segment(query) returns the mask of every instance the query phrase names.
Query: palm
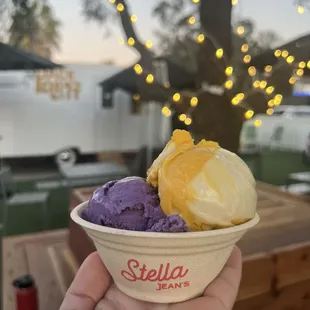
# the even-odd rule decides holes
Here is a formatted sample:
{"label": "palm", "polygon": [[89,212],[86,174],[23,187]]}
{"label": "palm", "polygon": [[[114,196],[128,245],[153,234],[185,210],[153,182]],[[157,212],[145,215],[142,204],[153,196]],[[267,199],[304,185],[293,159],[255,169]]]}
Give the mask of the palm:
{"label": "palm", "polygon": [[197,298],[183,303],[173,304],[154,304],[136,300],[126,295],[119,290],[116,285],[111,283],[111,279],[108,272],[97,253],[90,255],[80,269],[76,277],[68,291],[60,310],[141,310],[180,310],[193,309],[198,310],[202,309],[223,310],[228,310],[232,309],[237,293],[241,276],[241,266],[242,262],[240,252],[236,247],[226,265],[220,274],[206,289],[202,297]]}

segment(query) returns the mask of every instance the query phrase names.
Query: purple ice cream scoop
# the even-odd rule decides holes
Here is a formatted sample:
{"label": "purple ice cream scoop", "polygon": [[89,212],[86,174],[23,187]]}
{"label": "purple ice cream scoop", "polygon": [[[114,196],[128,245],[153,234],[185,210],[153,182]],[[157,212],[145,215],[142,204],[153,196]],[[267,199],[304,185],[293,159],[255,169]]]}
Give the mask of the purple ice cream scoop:
{"label": "purple ice cream scoop", "polygon": [[82,218],[92,223],[109,227],[128,230],[156,232],[184,232],[188,230],[183,219],[176,215],[166,216],[161,209],[157,190],[146,182],[145,179],[138,177],[128,177],[121,180],[108,182],[103,186],[95,190],[88,204],[88,207],[82,211]]}

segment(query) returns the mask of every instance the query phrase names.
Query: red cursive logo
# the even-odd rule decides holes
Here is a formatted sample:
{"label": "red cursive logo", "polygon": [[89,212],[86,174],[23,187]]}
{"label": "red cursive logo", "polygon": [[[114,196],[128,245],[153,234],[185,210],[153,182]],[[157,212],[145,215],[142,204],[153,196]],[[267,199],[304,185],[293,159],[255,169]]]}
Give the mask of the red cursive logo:
{"label": "red cursive logo", "polygon": [[160,264],[158,269],[148,269],[147,266],[134,259],[130,259],[127,263],[128,270],[121,270],[121,275],[127,280],[131,282],[135,282],[139,280],[141,281],[160,282],[172,280],[185,277],[188,273],[188,269],[187,269],[182,266],[177,266],[173,268],[170,265],[170,263]]}

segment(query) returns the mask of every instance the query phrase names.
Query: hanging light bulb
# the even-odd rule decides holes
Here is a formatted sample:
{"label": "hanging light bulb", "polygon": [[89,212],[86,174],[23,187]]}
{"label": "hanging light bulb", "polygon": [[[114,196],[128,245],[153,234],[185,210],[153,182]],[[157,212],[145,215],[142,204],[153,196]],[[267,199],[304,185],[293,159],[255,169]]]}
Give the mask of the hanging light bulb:
{"label": "hanging light bulb", "polygon": [[137,93],[133,95],[133,99],[136,101],[140,100],[140,95]]}
{"label": "hanging light bulb", "polygon": [[115,0],[109,0],[110,3],[113,4],[115,3]]}
{"label": "hanging light bulb", "polygon": [[292,64],[294,62],[295,58],[295,57],[291,55],[292,56],[287,57],[286,61],[287,61],[288,64]]}
{"label": "hanging light bulb", "polygon": [[308,69],[310,69],[310,61],[308,61],[307,66]]}
{"label": "hanging light bulb", "polygon": [[277,94],[274,98],[274,104],[275,106],[279,106],[282,102],[283,96],[279,94]]}
{"label": "hanging light bulb", "polygon": [[261,81],[258,80],[254,81],[253,86],[255,88],[259,88],[260,86],[260,82]]}
{"label": "hanging light bulb", "polygon": [[249,48],[248,44],[243,44],[241,47],[241,51],[244,53],[248,52]]}
{"label": "hanging light bulb", "polygon": [[248,74],[251,76],[255,76],[256,74],[256,68],[253,66],[252,66],[248,68]]}
{"label": "hanging light bulb", "polygon": [[274,54],[276,57],[280,57],[282,53],[282,51],[278,49],[278,50],[275,51]]}
{"label": "hanging light bulb", "polygon": [[272,66],[270,65],[265,66],[265,70],[264,68],[265,72],[270,73],[272,70]]}
{"label": "hanging light bulb", "polygon": [[275,111],[271,108],[269,108],[268,110],[267,108],[266,114],[268,115],[272,115],[274,112]]}
{"label": "hanging light bulb", "polygon": [[246,119],[251,119],[254,115],[254,111],[253,110],[250,110],[246,111],[244,115]]}
{"label": "hanging light bulb", "polygon": [[231,76],[233,73],[233,68],[234,67],[230,66],[226,68],[225,71],[226,76]]}
{"label": "hanging light bulb", "polygon": [[296,75],[299,76],[303,76],[304,72],[304,70],[303,69],[299,69],[296,71]]}
{"label": "hanging light bulb", "polygon": [[304,69],[306,67],[306,63],[303,61],[301,61],[298,66],[299,68]]}
{"label": "hanging light bulb", "polygon": [[232,89],[233,87],[233,81],[231,80],[227,80],[225,83],[225,88],[228,89]]}
{"label": "hanging light bulb", "polygon": [[129,37],[127,41],[128,45],[133,46],[135,45],[135,41],[134,38],[130,37],[130,39]]}
{"label": "hanging light bulb", "polygon": [[170,88],[170,83],[169,82],[165,82],[164,85],[165,88]]}
{"label": "hanging light bulb", "polygon": [[124,5],[120,3],[116,5],[118,6],[116,7],[117,11],[121,12],[124,11]]}
{"label": "hanging light bulb", "polygon": [[185,121],[187,117],[186,114],[180,114],[182,115],[178,115],[180,116],[178,117],[180,121],[184,121],[183,122]]}
{"label": "hanging light bulb", "polygon": [[272,99],[268,101],[268,107],[273,107],[275,104],[274,100]]}
{"label": "hanging light bulb", "polygon": [[262,120],[255,120],[254,123],[255,128],[256,127],[260,127],[262,124]]}
{"label": "hanging light bulb", "polygon": [[267,85],[267,81],[262,80],[260,83],[260,87],[261,89],[265,89]]}
{"label": "hanging light bulb", "polygon": [[125,42],[126,41],[122,38],[120,38],[118,42],[119,42],[119,44],[123,45]]}
{"label": "hanging light bulb", "polygon": [[152,41],[148,40],[147,40],[145,44],[145,45],[148,49],[152,48],[153,44]]}
{"label": "hanging light bulb", "polygon": [[222,58],[224,54],[224,50],[221,48],[216,51],[216,56],[218,59]]}
{"label": "hanging light bulb", "polygon": [[137,15],[136,14],[132,14],[130,18],[131,19],[131,23],[132,21],[133,23],[137,21],[138,19]]}
{"label": "hanging light bulb", "polygon": [[198,42],[196,43],[203,43],[205,39],[205,38],[204,34],[199,34],[197,37],[196,41]]}
{"label": "hanging light bulb", "polygon": [[152,74],[148,74],[146,78],[146,82],[149,84],[152,84],[154,81],[154,76]]}
{"label": "hanging light bulb", "polygon": [[141,75],[143,71],[143,70],[140,64],[135,64],[134,69],[134,71],[137,73],[135,74]]}
{"label": "hanging light bulb", "polygon": [[188,23],[192,25],[192,23],[193,25],[196,21],[194,16],[191,16],[190,18],[189,16]]}
{"label": "hanging light bulb", "polygon": [[267,86],[266,93],[268,94],[272,94],[274,92],[275,88],[273,86],[269,86],[268,88]]}
{"label": "hanging light bulb", "polygon": [[245,95],[244,93],[238,93],[236,96],[240,101],[244,99]]}
{"label": "hanging light bulb", "polygon": [[190,101],[190,105],[193,107],[196,107],[198,104],[198,98],[196,97],[192,97]]}
{"label": "hanging light bulb", "polygon": [[191,118],[187,117],[189,118],[186,118],[185,122],[184,120],[185,125],[189,126],[192,122]]}
{"label": "hanging light bulb", "polygon": [[251,56],[249,55],[245,55],[243,59],[244,64],[245,63],[249,63],[251,60]]}
{"label": "hanging light bulb", "polygon": [[304,7],[301,5],[299,5],[297,10],[298,10],[299,15],[300,14],[303,14],[304,12]]}
{"label": "hanging light bulb", "polygon": [[240,101],[237,97],[234,97],[231,101],[232,104],[234,105],[238,105]]}
{"label": "hanging light bulb", "polygon": [[281,54],[282,57],[284,58],[288,57],[289,53],[287,50],[283,50]]}
{"label": "hanging light bulb", "polygon": [[180,101],[181,97],[182,96],[178,93],[176,93],[172,96],[174,97],[172,98],[175,103],[176,101],[176,103]]}
{"label": "hanging light bulb", "polygon": [[236,6],[238,4],[238,0],[232,0],[232,6]]}
{"label": "hanging light bulb", "polygon": [[162,114],[167,117],[169,117],[171,114],[171,110],[166,106],[165,105],[162,109]]}
{"label": "hanging light bulb", "polygon": [[199,3],[201,1],[199,0],[192,0],[193,3]]}
{"label": "hanging light bulb", "polygon": [[296,78],[295,77],[292,77],[289,79],[289,83],[292,85],[296,83]]}
{"label": "hanging light bulb", "polygon": [[244,26],[239,26],[237,29],[237,33],[240,37],[241,36],[244,34],[245,30]]}

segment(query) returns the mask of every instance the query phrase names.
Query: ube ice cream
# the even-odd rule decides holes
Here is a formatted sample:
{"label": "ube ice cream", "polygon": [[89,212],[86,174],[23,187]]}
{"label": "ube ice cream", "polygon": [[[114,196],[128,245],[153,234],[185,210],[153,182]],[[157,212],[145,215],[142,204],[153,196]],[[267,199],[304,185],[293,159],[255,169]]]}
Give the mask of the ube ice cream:
{"label": "ube ice cream", "polygon": [[157,190],[146,182],[143,178],[135,177],[130,177],[117,181],[111,181],[99,188],[95,190],[88,204],[87,208],[82,211],[82,218],[95,224],[120,229],[140,231],[161,232],[183,232],[188,231],[184,221],[177,215],[166,216],[161,209]]}

